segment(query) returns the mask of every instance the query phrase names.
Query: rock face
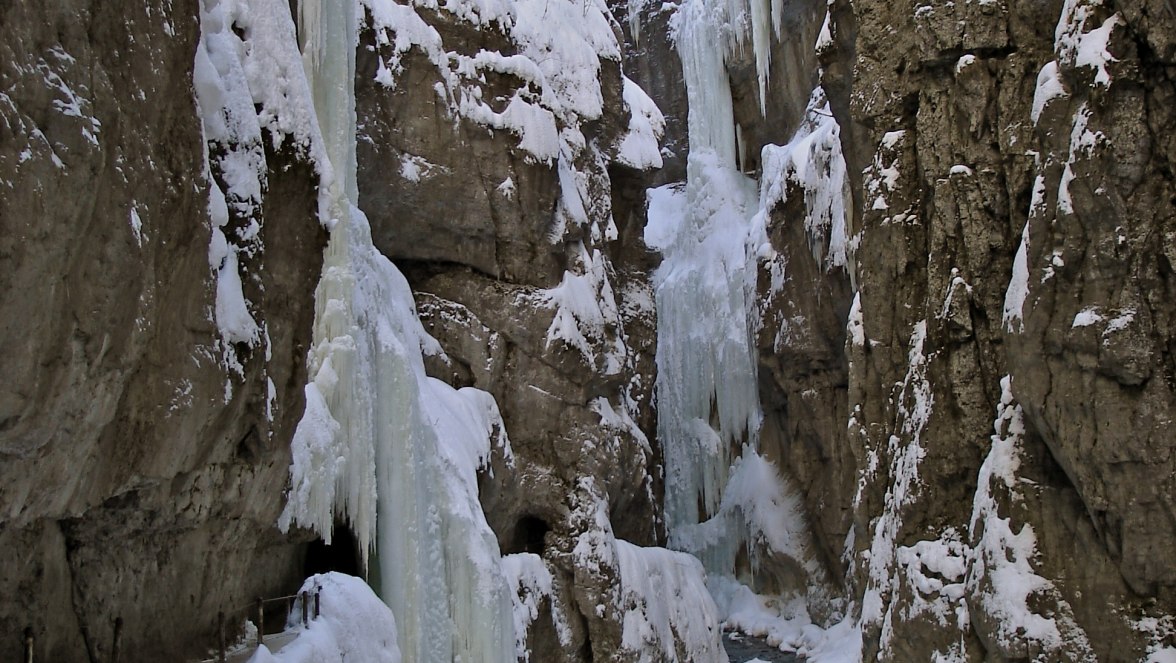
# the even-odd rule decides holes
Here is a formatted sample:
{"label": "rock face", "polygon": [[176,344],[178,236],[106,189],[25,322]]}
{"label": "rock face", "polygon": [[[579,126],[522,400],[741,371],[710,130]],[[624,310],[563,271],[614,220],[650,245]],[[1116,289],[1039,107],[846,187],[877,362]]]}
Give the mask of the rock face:
{"label": "rock face", "polygon": [[[835,417],[814,436],[827,451],[821,477],[832,482],[805,488],[814,521],[828,552],[839,550],[837,514],[851,506],[848,589],[860,603],[866,657],[910,661],[937,653],[961,660],[1136,660],[1165,636],[1146,625],[1173,610],[1173,460],[1165,426],[1173,406],[1166,356],[1167,228],[1172,216],[1172,142],[1157,129],[1170,121],[1172,26],[1171,9],[1143,3],[1132,11],[1084,1],[1027,5],[997,3],[832,3],[828,38],[819,48],[823,84],[839,124],[852,190],[853,271],[857,288],[846,335],[848,436]],[[775,356],[798,353],[810,363],[831,356],[806,337]],[[817,308],[832,313],[850,310],[847,290],[834,291]],[[805,247],[785,241],[776,248],[796,257]],[[802,300],[788,310],[807,313]]]}
{"label": "rock face", "polygon": [[[1083,1],[1040,4],[833,2],[828,9],[789,2],[788,27],[772,42],[767,101],[761,113],[751,48],[727,56],[744,170],[755,173],[763,191],[784,190],[766,203],[768,237],[779,257],[765,263],[760,279],[760,390],[764,413],[761,447],[802,494],[819,556],[832,578],[841,578],[869,660],[920,660],[936,654],[958,660],[1137,660],[1171,641],[1173,545],[1171,444],[1163,432],[1174,404],[1167,372],[1167,227],[1173,214],[1172,141],[1158,128],[1170,123],[1172,8],[1146,2],[1130,10]],[[804,95],[818,82],[829,100],[846,163],[849,253],[841,266],[820,253],[832,241],[827,229],[813,232],[813,201],[798,175],[773,171],[767,158],[804,119]],[[654,94],[674,128],[689,110],[673,87],[657,88]],[[658,9],[645,9],[638,57],[658,50]]]}
{"label": "rock face", "polygon": [[[123,620],[122,648],[146,659],[173,660],[210,646],[217,613],[297,586],[304,543],[279,536],[275,527],[289,462],[288,439],[302,409],[303,364],[312,311],[305,297],[316,280],[324,236],[314,220],[314,173],[290,152],[269,150],[268,181],[256,212],[255,250],[233,270],[267,336],[235,345],[219,334],[215,319],[217,279],[208,262],[211,227],[205,146],[192,92],[193,57],[200,34],[195,4],[74,2],[39,8],[17,3],[3,8],[0,180],[2,361],[8,375],[0,394],[0,542],[10,556],[0,575],[6,586],[0,647],[7,659],[22,651],[22,629],[32,628],[38,660],[109,660],[116,618]],[[235,214],[230,227],[244,227],[244,219]]]}
{"label": "rock face", "polygon": [[[1121,7],[1092,0],[1033,2],[794,1],[783,4],[763,100],[753,53],[730,53],[728,65],[743,170],[778,189],[765,202],[767,245],[757,288],[762,450],[799,493],[823,575],[820,592],[846,600],[811,606],[817,619],[856,621],[868,660],[1139,660],[1172,640],[1176,595],[1176,460],[1168,430],[1176,404],[1171,301],[1176,290],[1176,116],[1176,17],[1168,0],[1145,0]],[[0,9],[0,284],[0,545],[11,561],[0,566],[0,658],[22,650],[22,628],[31,627],[39,661],[109,660],[119,618],[122,650],[144,661],[195,658],[212,645],[218,610],[235,617],[254,597],[289,593],[307,571],[309,534],[278,532],[294,427],[302,414],[306,359],[325,236],[316,212],[319,175],[286,110],[247,80],[267,49],[295,47],[287,3],[70,2],[41,7],[12,2]],[[517,1],[509,17],[496,3],[419,6],[367,0],[357,64],[359,195],[377,246],[409,277],[423,322],[446,354],[427,359],[435,377],[494,394],[514,453],[497,455],[479,480],[485,514],[511,564],[552,579],[524,643],[539,661],[637,660],[624,632],[633,594],[621,574],[661,558],[630,547],[662,543],[660,453],[653,400],[656,323],[648,276],[656,261],[641,242],[646,187],[685,178],[687,104],[667,6],[628,2],[641,19],[619,24],[596,4],[570,18]],[[845,247],[814,215],[806,184],[772,160],[775,147],[820,124],[827,169],[844,155]],[[667,117],[660,155],[632,147],[657,121],[623,71],[655,99]],[[252,95],[237,108],[201,82],[201,66]],[[582,21],[553,41],[554,23]],[[662,650],[689,656],[682,639]]]}

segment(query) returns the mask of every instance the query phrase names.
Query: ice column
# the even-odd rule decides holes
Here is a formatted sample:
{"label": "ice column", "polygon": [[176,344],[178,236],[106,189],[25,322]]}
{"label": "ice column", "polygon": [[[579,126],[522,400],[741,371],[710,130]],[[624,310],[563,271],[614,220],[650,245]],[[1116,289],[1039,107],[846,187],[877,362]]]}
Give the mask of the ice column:
{"label": "ice column", "polygon": [[456,390],[425,375],[422,353],[440,351],[417,319],[412,294],[402,274],[372,246],[369,222],[357,206],[354,77],[357,32],[355,0],[301,2],[300,25],[304,65],[328,159],[320,164],[320,219],[331,233],[316,294],[316,312],[306,391],[306,410],[292,441],[292,491],[279,525],[286,529],[295,522],[317,530],[328,542],[336,515],[349,520],[366,558],[374,550],[369,579],[395,613],[400,649],[407,663],[515,661],[512,605],[496,541],[477,500],[477,469],[488,461],[492,443],[510,452],[495,402],[487,393],[472,389]]}
{"label": "ice column", "polygon": [[751,321],[754,304],[755,263],[747,248],[748,229],[758,201],[755,182],[737,171],[732,101],[723,60],[720,29],[707,2],[692,0],[683,4],[677,17],[677,40],[688,92],[690,150],[685,191],[664,187],[650,193],[650,218],[645,241],[663,253],[664,262],[654,275],[659,326],[657,357],[658,370],[659,436],[665,448],[666,478],[666,517],[671,546],[691,548],[681,527],[695,524],[717,512],[732,461],[729,450],[743,441],[754,447],[761,418]]}

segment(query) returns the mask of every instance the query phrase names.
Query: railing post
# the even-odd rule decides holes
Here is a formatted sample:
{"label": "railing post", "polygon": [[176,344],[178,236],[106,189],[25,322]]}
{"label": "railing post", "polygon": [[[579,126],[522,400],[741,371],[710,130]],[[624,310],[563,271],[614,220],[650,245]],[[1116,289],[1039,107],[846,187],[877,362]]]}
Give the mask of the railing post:
{"label": "railing post", "polygon": [[112,649],[112,663],[119,663],[121,654],[121,640],[124,621],[122,617],[118,616],[114,621],[114,629]]}
{"label": "railing post", "polygon": [[33,663],[34,659],[34,645],[35,641],[32,627],[30,625],[24,629],[24,663]]}
{"label": "railing post", "polygon": [[259,647],[264,644],[264,609],[262,597],[257,597],[256,600],[257,622],[257,627],[258,631],[257,636],[257,643]]}
{"label": "railing post", "polygon": [[320,599],[321,589],[316,587],[314,599],[314,603],[315,607],[314,612],[315,619],[318,619],[320,615]]}
{"label": "railing post", "polygon": [[225,615],[223,611],[218,611],[218,650],[219,652],[218,663],[226,663],[226,640]]}
{"label": "railing post", "polygon": [[308,625],[308,593],[304,591],[300,594],[301,604],[301,610],[302,624],[304,628]]}

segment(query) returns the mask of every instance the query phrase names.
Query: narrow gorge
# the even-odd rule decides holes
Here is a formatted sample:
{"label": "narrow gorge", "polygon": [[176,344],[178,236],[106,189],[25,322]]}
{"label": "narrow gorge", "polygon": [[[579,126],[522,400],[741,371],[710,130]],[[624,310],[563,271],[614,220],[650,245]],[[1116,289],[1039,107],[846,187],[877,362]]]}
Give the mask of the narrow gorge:
{"label": "narrow gorge", "polygon": [[[746,662],[724,651],[724,632],[816,663],[1090,661],[1176,663],[1176,267],[1176,7],[1171,0],[905,0],[445,0],[67,0],[46,4],[0,0],[0,360],[7,372],[0,394],[0,661],[217,661],[219,643],[277,637],[239,657],[258,663]],[[298,594],[318,592],[322,614],[302,624],[302,598],[257,616],[255,601]]]}

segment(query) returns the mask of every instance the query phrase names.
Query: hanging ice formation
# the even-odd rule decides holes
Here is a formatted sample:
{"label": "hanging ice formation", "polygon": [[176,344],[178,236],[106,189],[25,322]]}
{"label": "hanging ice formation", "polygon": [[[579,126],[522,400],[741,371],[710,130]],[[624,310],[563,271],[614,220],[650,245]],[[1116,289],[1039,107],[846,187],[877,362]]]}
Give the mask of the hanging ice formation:
{"label": "hanging ice formation", "polygon": [[722,26],[713,18],[715,8],[703,0],[691,0],[682,5],[676,18],[677,41],[688,92],[690,149],[685,189],[668,187],[651,191],[646,242],[665,256],[654,277],[659,327],[657,356],[659,417],[658,434],[665,447],[666,479],[666,519],[671,547],[700,552],[690,529],[718,512],[731,465],[730,448],[742,442],[746,451],[755,450],[761,415],[758,397],[751,322],[754,309],[755,263],[745,240],[758,202],[755,182],[737,170],[732,102],[723,57],[712,45],[722,42]]}
{"label": "hanging ice formation", "polygon": [[[758,263],[774,259],[764,228],[771,208],[784,198],[788,180],[803,190],[810,216],[806,227],[828,266],[846,266],[844,165],[835,123],[818,111],[825,102],[819,89],[814,92],[809,118],[789,145],[764,147],[764,186],[739,172],[733,107],[724,60],[750,42],[759,76],[760,108],[765,111],[771,32],[778,34],[783,2],[762,0],[688,0],[680,6],[673,26],[687,89],[689,148],[686,186],[672,185],[650,191],[646,243],[663,254],[663,263],[654,275],[659,329],[657,354],[658,434],[665,452],[666,520],[670,546],[699,555],[711,576],[733,575],[737,552],[746,545],[755,568],[757,550],[765,549],[791,556],[811,574],[821,572],[805,550],[806,536],[798,502],[771,463],[756,453],[762,414],[758,397],[756,335],[759,323],[756,288]],[[772,265],[774,281],[783,278],[782,267]]]}
{"label": "hanging ice formation", "polygon": [[293,439],[292,489],[279,525],[284,529],[295,523],[315,530],[329,543],[336,515],[347,520],[358,538],[371,581],[396,616],[399,645],[406,662],[475,661],[504,662],[515,660],[512,605],[495,537],[487,525],[477,497],[476,471],[488,459],[493,443],[510,452],[496,404],[490,394],[474,389],[456,390],[424,373],[422,352],[440,352],[439,346],[421,327],[407,282],[396,268],[372,246],[368,220],[356,205],[354,58],[358,31],[355,0],[299,3],[303,61],[326,154],[318,160],[320,182],[319,215],[331,234],[318,287],[312,349],[309,354],[305,412]]}

